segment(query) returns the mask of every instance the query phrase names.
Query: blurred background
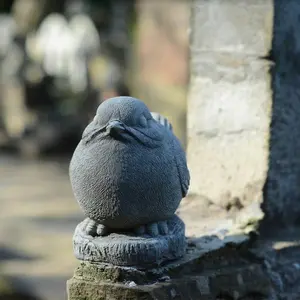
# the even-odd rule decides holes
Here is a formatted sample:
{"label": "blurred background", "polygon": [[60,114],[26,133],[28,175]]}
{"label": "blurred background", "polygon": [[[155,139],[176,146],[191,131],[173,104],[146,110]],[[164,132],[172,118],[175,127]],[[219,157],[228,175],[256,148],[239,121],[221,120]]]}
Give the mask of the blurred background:
{"label": "blurred background", "polygon": [[0,225],[0,299],[66,299],[65,281],[71,277],[77,262],[73,256],[71,239],[75,226],[83,217],[72,195],[68,178],[68,162],[84,128],[92,118],[98,105],[108,98],[119,95],[128,95],[143,99],[151,110],[164,114],[172,123],[176,134],[186,145],[186,97],[188,78],[188,35],[190,8],[190,1],[106,0],[1,0],[0,5]]}

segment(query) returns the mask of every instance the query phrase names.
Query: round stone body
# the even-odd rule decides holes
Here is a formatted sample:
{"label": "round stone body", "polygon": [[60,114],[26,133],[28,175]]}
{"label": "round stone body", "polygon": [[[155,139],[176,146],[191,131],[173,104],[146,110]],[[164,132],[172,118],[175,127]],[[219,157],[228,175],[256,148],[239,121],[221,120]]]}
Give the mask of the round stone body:
{"label": "round stone body", "polygon": [[176,163],[172,150],[173,135],[170,131],[165,137],[160,147],[150,148],[140,143],[129,143],[125,141],[120,141],[109,137],[102,139],[96,139],[87,145],[81,141],[74,152],[70,165],[70,179],[75,197],[86,216],[105,226],[116,229],[134,228],[140,225],[166,220],[173,216],[182,198],[181,186]]}

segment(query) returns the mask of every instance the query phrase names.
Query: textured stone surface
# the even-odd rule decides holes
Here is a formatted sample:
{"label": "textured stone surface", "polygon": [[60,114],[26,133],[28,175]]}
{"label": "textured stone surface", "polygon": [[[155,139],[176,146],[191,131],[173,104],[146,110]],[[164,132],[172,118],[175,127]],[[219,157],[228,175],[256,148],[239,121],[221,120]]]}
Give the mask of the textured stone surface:
{"label": "textured stone surface", "polygon": [[[262,197],[262,189],[267,168],[265,153],[266,142],[263,135],[262,137],[257,130],[242,133],[239,134],[226,135],[207,138],[204,136],[199,137],[195,140],[190,140],[190,147],[196,150],[190,152],[189,156],[190,162],[190,167],[192,174],[193,192],[205,195],[214,203],[226,208],[231,201],[237,197],[244,206],[254,201],[261,201]],[[196,166],[191,162],[198,160],[201,167],[201,169]],[[265,165],[258,170],[256,166],[262,166],[263,163]],[[254,156],[254,149],[256,152]]]}
{"label": "textured stone surface", "polygon": [[268,129],[270,119],[265,117],[271,114],[270,95],[270,78],[268,74],[269,68],[268,62],[246,58],[240,55],[220,54],[201,54],[201,56],[192,61],[193,73],[194,75],[191,82],[189,102],[189,129],[193,134],[198,133],[224,134],[229,133],[233,134],[240,130]]}
{"label": "textured stone surface", "polygon": [[69,280],[67,284],[69,300],[75,300],[134,299],[183,299],[202,300],[225,299],[266,299],[273,294],[272,286],[262,267],[249,256],[246,246],[247,238],[242,239],[237,236],[227,237],[222,240],[214,236],[204,237],[188,241],[189,246],[184,257],[180,260],[167,264],[160,268],[154,269],[140,270],[133,268],[125,268],[101,264],[82,263],[75,271],[73,278]]}
{"label": "textured stone surface", "polygon": [[185,252],[185,248],[186,244],[185,239],[185,224],[176,216],[175,216],[167,222],[169,231],[167,235],[161,235],[154,237],[144,235],[140,236],[130,233],[113,233],[107,236],[99,237],[93,237],[86,234],[83,230],[84,222],[80,223],[77,227],[73,239],[73,243],[75,255],[79,260],[97,262],[103,262],[121,266],[131,266],[142,267],[159,265],[166,261],[176,259],[182,257]]}
{"label": "textured stone surface", "polygon": [[268,149],[269,129],[271,118],[271,81],[269,73],[270,62],[261,58],[267,55],[271,46],[272,21],[273,11],[272,1],[200,1],[193,1],[193,10],[191,28],[191,77],[188,101],[188,161],[191,174],[191,193],[206,198],[208,202],[227,209],[234,203],[239,203],[239,209],[246,207],[254,202],[259,206],[262,201],[262,193],[268,168]]}
{"label": "textured stone surface", "polygon": [[299,33],[300,3],[295,0],[274,0],[275,11],[273,47],[271,57],[274,62],[274,66],[272,70],[273,82],[272,81],[273,95],[273,112],[271,130],[270,164],[267,183],[265,193],[265,208],[267,217],[273,220],[277,224],[281,224],[290,225],[295,223],[299,223],[300,207],[300,161],[299,157],[300,139],[300,107],[299,103],[300,99],[299,78],[300,78],[299,59],[299,42],[300,44]]}
{"label": "textured stone surface", "polygon": [[186,155],[179,141],[170,129],[155,121],[146,105],[140,100],[130,97],[116,97],[107,100],[100,105],[92,122],[87,126],[70,162],[70,179],[75,197],[86,216],[100,224],[113,229],[132,229],[139,226],[166,220],[173,216],[181,201],[187,194],[190,179],[186,161]]}
{"label": "textured stone surface", "polygon": [[213,0],[209,1],[203,0],[194,0],[193,7],[193,28],[196,28],[196,33],[192,33],[193,42],[192,48],[199,51],[209,51],[236,53],[240,53],[259,56],[263,56],[267,55],[270,49],[272,37],[272,32],[273,12],[271,0],[253,0],[249,1],[245,0],[229,0],[225,1],[219,0]]}

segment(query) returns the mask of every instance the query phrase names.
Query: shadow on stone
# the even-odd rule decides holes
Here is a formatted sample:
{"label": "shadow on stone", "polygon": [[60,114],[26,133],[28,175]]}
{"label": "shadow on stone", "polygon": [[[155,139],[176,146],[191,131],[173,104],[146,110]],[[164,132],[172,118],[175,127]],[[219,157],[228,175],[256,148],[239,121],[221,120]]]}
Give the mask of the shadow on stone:
{"label": "shadow on stone", "polygon": [[299,157],[300,137],[300,117],[299,119],[300,107],[299,103],[300,97],[299,83],[300,73],[300,65],[298,45],[299,41],[298,30],[299,32],[299,24],[300,2],[291,0],[289,1],[274,0],[274,19],[272,49],[268,59],[274,62],[271,70],[272,80],[273,102],[272,108],[271,133],[269,148],[270,155],[269,158],[268,175],[264,190],[264,198],[263,209],[265,213],[265,219],[261,226],[264,231],[268,231],[268,225],[273,231],[275,226],[278,228],[299,225],[300,205],[300,190],[299,186],[300,178],[300,162]]}
{"label": "shadow on stone", "polygon": [[280,299],[298,299],[300,291],[300,253],[300,236],[288,237],[280,239],[281,234],[276,237],[262,238],[258,239],[253,246],[250,251],[260,260],[263,267],[273,286],[276,293]]}

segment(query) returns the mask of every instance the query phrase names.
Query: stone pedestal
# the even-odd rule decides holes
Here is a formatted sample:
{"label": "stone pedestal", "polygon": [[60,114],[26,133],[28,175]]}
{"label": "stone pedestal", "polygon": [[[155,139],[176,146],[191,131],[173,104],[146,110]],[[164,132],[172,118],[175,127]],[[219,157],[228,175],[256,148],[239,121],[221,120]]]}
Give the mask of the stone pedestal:
{"label": "stone pedestal", "polygon": [[82,262],[75,271],[73,278],[67,282],[68,296],[70,300],[118,300],[175,299],[190,300],[227,299],[266,299],[274,293],[269,280],[263,268],[247,249],[247,236],[235,236],[227,237],[222,240],[215,236],[187,240],[188,244],[184,258],[166,264],[158,268],[150,269],[140,269],[129,267],[120,267],[109,264]]}
{"label": "stone pedestal", "polygon": [[101,263],[109,263],[114,265],[132,267],[151,267],[163,264],[162,263],[180,258],[184,255],[186,245],[185,240],[185,226],[182,220],[176,215],[166,223],[168,227],[168,234],[164,235],[160,235],[153,237],[146,234],[138,235],[132,232],[114,233],[101,237],[93,237],[89,235],[84,231],[85,225],[85,221],[79,224],[75,231],[73,239],[73,247],[76,258],[80,260]]}

